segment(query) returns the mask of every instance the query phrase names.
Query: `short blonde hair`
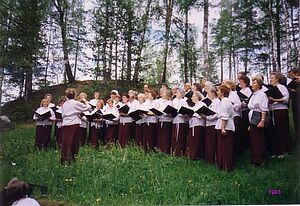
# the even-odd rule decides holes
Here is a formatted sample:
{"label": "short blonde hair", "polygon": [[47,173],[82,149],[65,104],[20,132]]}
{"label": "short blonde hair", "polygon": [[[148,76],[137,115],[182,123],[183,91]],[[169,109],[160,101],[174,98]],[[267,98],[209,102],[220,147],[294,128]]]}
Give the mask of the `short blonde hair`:
{"label": "short blonde hair", "polygon": [[42,99],[41,103],[40,104],[41,108],[42,107],[44,103],[48,103],[46,104],[49,105],[49,103],[48,99]]}

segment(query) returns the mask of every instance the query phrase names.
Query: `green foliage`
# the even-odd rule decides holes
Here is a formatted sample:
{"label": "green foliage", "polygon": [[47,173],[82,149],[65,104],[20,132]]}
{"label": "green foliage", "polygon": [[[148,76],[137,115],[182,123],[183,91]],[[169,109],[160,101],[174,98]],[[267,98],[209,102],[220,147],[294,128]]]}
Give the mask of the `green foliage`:
{"label": "green foliage", "polygon": [[[52,200],[61,200],[66,203],[82,205],[97,205],[101,204],[126,205],[134,204],[145,205],[186,205],[191,204],[195,205],[202,204],[287,204],[300,202],[299,189],[299,155],[295,152],[283,159],[271,159],[264,166],[258,167],[249,164],[249,153],[244,154],[238,159],[234,172],[220,172],[216,167],[206,164],[202,161],[192,161],[185,158],[178,158],[159,153],[151,153],[145,154],[142,149],[132,145],[125,149],[113,147],[109,149],[102,147],[96,150],[86,146],[81,148],[76,162],[70,166],[61,166],[59,161],[60,153],[52,148],[45,151],[38,151],[33,148],[34,134],[34,127],[28,126],[18,126],[13,130],[1,134],[0,162],[1,174],[1,188],[13,177],[17,177],[30,183],[40,184],[49,187],[45,198]],[[281,195],[272,195],[268,193],[273,189],[281,190]],[[37,198],[41,197],[39,193],[35,193]]]}

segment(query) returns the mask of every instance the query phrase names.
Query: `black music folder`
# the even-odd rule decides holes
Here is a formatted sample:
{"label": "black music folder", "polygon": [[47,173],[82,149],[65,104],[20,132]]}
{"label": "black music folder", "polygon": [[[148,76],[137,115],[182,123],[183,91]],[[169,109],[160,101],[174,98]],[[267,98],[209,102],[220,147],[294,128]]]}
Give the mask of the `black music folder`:
{"label": "black music folder", "polygon": [[[253,111],[250,121],[250,124],[252,124],[256,126],[258,125],[261,120],[262,113],[257,111]],[[268,127],[270,118],[270,115],[266,114],[266,117],[264,125],[266,129]]]}
{"label": "black music folder", "polygon": [[41,121],[49,119],[51,116],[51,112],[49,111],[41,114],[36,112],[35,113],[39,120],[41,120]]}
{"label": "black music folder", "polygon": [[155,115],[160,116],[164,114],[164,113],[154,108],[152,108],[149,110],[155,114]]}
{"label": "black music folder", "polygon": [[116,118],[116,116],[111,113],[107,114],[106,114],[102,116],[103,119],[108,120],[112,120]]}
{"label": "black music folder", "polygon": [[196,113],[200,114],[198,115],[204,114],[202,115],[208,116],[216,114],[217,113],[205,106],[203,106],[197,110]]}
{"label": "black music folder", "polygon": [[121,107],[118,109],[120,113],[128,114],[130,108],[129,107],[126,103],[125,105]]}
{"label": "black music folder", "polygon": [[93,113],[88,114],[84,114],[84,115],[87,119],[90,123],[91,122],[96,119],[101,119],[103,115],[101,111],[99,110]]}
{"label": "black music folder", "polygon": [[97,106],[90,103],[89,102],[89,106],[90,104],[93,111],[96,107]]}
{"label": "black music folder", "polygon": [[189,98],[185,101],[187,102],[188,106],[192,107],[196,104],[191,100],[193,99]]}
{"label": "black music folder", "polygon": [[182,105],[178,112],[179,114],[191,116],[194,114],[194,110],[191,109],[183,106]]}
{"label": "black music folder", "polygon": [[166,114],[170,114],[173,118],[174,117],[177,115],[177,109],[169,105],[167,105],[165,109],[162,111],[165,112]]}
{"label": "black music folder", "polygon": [[282,94],[277,86],[272,86],[270,89],[265,92],[268,97],[271,97],[275,99],[281,99],[283,96],[283,94]]}
{"label": "black music folder", "polygon": [[58,119],[62,119],[62,113],[61,112],[57,112],[56,110],[55,114],[55,118]]}
{"label": "black music folder", "polygon": [[142,117],[143,112],[140,112],[143,110],[136,110],[132,112],[131,111],[128,115],[135,121],[137,121],[143,118]]}
{"label": "black music folder", "polygon": [[287,86],[288,89],[296,89],[299,83],[298,83],[293,79]]}
{"label": "black music folder", "polygon": [[201,101],[206,104],[206,105],[208,108],[211,104],[212,102],[213,101],[208,98],[206,98]]}
{"label": "black music folder", "polygon": [[239,97],[239,98],[242,102],[248,99],[248,96],[247,96],[240,91],[238,91],[237,94]]}

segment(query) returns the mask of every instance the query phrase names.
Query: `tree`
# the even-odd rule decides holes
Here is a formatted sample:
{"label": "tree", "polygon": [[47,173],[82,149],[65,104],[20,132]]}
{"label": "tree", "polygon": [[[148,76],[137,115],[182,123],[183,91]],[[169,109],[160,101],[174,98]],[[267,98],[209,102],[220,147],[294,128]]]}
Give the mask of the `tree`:
{"label": "tree", "polygon": [[69,54],[68,41],[69,41],[67,37],[67,29],[68,13],[70,9],[70,6],[68,0],[53,0],[53,4],[56,9],[56,11],[58,14],[56,18],[55,18],[57,22],[60,27],[61,31],[61,35],[63,51],[63,58],[65,69],[65,73],[68,79],[69,83],[73,83],[75,82],[75,78],[72,72],[72,71],[69,60]]}

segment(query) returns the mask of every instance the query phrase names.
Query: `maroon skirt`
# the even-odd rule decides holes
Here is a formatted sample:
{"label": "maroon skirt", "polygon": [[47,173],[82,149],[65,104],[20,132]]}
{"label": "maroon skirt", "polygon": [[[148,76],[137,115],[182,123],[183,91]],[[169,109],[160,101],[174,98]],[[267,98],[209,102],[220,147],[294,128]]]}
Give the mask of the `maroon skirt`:
{"label": "maroon skirt", "polygon": [[78,144],[78,134],[79,124],[75,124],[77,125],[63,126],[62,129],[62,143],[61,158],[61,162],[62,164],[66,163],[70,163],[71,160],[75,160],[75,156]]}
{"label": "maroon skirt", "polygon": [[288,110],[283,109],[285,110],[275,110],[271,112],[271,123],[269,128],[268,129],[267,143],[268,147],[267,147],[271,155],[281,155],[285,154],[288,150],[289,140],[289,123]]}
{"label": "maroon skirt", "polygon": [[51,134],[52,125],[48,125],[42,126],[44,125],[38,125],[37,127],[36,125],[35,136],[35,147],[37,147],[39,149],[44,149],[48,147],[50,142]]}
{"label": "maroon skirt", "polygon": [[143,145],[144,151],[147,152],[149,150],[153,150],[155,146],[155,141],[157,133],[157,123],[146,123],[144,124]]}
{"label": "maroon skirt", "polygon": [[217,164],[219,169],[222,170],[232,171],[234,164],[234,153],[233,149],[234,145],[234,132],[232,131],[226,130],[227,135],[226,136],[222,135],[221,130],[218,130],[218,140]]}
{"label": "maroon skirt", "polygon": [[87,128],[83,128],[81,126],[78,130],[78,134],[79,138],[78,136],[79,142],[79,146],[83,146],[85,144],[86,140],[87,132]]}
{"label": "maroon skirt", "polygon": [[90,143],[92,147],[97,148],[99,147],[100,130],[101,129],[96,128],[95,126],[91,126],[90,129]]}
{"label": "maroon skirt", "polygon": [[58,149],[61,149],[62,141],[62,127],[58,128],[57,126],[56,133],[56,141]]}
{"label": "maroon skirt", "polygon": [[159,122],[158,125],[159,125],[158,134],[158,147],[160,150],[160,151],[165,153],[170,154],[171,143],[172,135],[172,122]]}
{"label": "maroon skirt", "polygon": [[249,133],[248,129],[250,125],[249,122],[249,118],[248,116],[249,110],[244,110],[246,111],[242,111],[242,118],[240,124],[240,151],[242,152],[249,148],[250,143],[249,142]]}
{"label": "maroon skirt", "polygon": [[217,139],[218,141],[218,136],[217,129],[216,131],[214,124],[213,126],[209,126],[205,128],[205,160],[207,163],[211,163],[214,164],[216,160],[217,156],[217,152],[218,144]]}
{"label": "maroon skirt", "polygon": [[119,137],[119,143],[121,147],[121,148],[125,148],[128,144],[129,140],[131,139],[133,130],[132,131],[133,123],[120,123],[119,126],[118,139]]}
{"label": "maroon skirt", "polygon": [[142,146],[143,144],[143,134],[144,124],[136,124],[135,127],[135,141],[138,146]]}
{"label": "maroon skirt", "polygon": [[259,128],[255,125],[250,124],[250,144],[251,158],[251,162],[252,164],[259,165],[263,163],[265,159],[265,130],[260,128]]}
{"label": "maroon skirt", "polygon": [[[189,133],[187,143],[187,150],[186,148],[187,153],[187,157],[188,157],[193,160],[194,160],[205,157],[204,156],[204,136],[205,128],[202,126],[196,126],[193,128],[189,128]],[[194,128],[194,133],[193,131]]]}
{"label": "maroon skirt", "polygon": [[235,158],[236,157],[241,153],[241,118],[239,116],[235,116],[237,117],[234,117],[234,124],[235,128],[234,137],[234,146],[233,146]]}
{"label": "maroon skirt", "polygon": [[119,126],[118,124],[112,125],[110,125],[108,124],[105,129],[105,136],[106,142],[110,144],[114,142],[116,142],[116,141],[118,137],[118,130]]}
{"label": "maroon skirt", "polygon": [[177,124],[173,124],[172,127],[172,142],[171,144],[172,154],[179,157],[179,156],[183,156],[185,153],[187,141],[188,127],[189,126],[185,123],[181,123]]}

